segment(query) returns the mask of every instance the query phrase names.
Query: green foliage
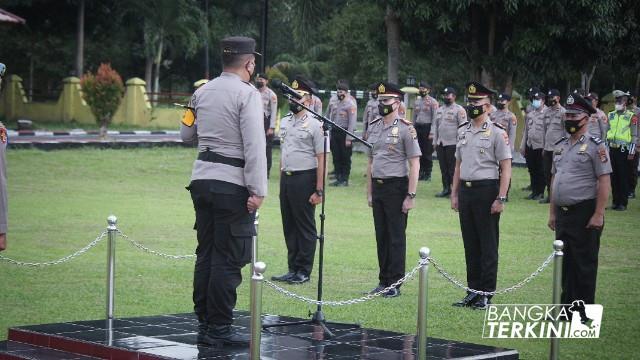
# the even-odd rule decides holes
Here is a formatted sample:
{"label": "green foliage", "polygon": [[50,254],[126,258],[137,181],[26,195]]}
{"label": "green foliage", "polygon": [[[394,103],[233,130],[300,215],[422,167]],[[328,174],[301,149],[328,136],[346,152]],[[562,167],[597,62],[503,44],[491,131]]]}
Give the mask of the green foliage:
{"label": "green foliage", "polygon": [[95,75],[89,72],[84,75],[81,80],[81,84],[83,97],[88,104],[101,127],[106,129],[117,109],[121,101],[124,92],[124,88],[122,80],[119,74],[111,68],[110,64],[102,64],[98,69]]}

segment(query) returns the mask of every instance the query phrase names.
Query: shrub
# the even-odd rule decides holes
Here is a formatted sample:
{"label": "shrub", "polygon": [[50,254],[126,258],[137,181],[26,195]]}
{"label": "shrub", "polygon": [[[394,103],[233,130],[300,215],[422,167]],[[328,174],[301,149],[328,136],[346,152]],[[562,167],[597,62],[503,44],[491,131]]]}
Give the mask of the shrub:
{"label": "shrub", "polygon": [[107,63],[102,63],[99,67],[95,75],[88,71],[82,78],[81,83],[83,97],[88,104],[100,127],[100,136],[105,137],[107,133],[107,127],[110,123],[122,99],[124,88],[122,80],[119,74]]}

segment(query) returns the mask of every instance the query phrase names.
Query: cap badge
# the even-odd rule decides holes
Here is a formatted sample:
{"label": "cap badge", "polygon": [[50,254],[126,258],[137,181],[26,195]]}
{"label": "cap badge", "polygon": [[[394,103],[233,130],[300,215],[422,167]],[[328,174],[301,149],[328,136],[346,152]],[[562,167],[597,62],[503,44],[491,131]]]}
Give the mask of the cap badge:
{"label": "cap badge", "polygon": [[297,81],[295,79],[292,83],[292,85],[291,85],[293,89],[298,89],[299,85]]}
{"label": "cap badge", "polygon": [[382,84],[380,84],[378,88],[378,93],[380,94],[384,94],[386,91],[386,89],[384,85]]}
{"label": "cap badge", "polygon": [[567,99],[566,101],[567,105],[572,105],[574,104],[574,100],[573,96],[570,95]]}
{"label": "cap badge", "polygon": [[471,94],[475,94],[476,92],[476,88],[473,84],[469,86],[468,91]]}

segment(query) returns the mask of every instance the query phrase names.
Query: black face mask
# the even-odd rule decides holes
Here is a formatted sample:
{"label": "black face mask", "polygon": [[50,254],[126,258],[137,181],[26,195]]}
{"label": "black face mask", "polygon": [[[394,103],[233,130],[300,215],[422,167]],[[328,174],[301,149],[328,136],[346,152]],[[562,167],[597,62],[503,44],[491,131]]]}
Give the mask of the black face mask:
{"label": "black face mask", "polygon": [[557,104],[557,100],[553,99],[550,100],[546,103],[548,103],[547,106],[555,106]]}
{"label": "black face mask", "polygon": [[378,109],[379,113],[381,116],[385,116],[393,112],[393,104],[387,105],[381,103],[379,104],[378,105]]}
{"label": "black face mask", "polygon": [[256,86],[258,89],[263,88],[265,84],[262,82],[258,82],[257,81]]}
{"label": "black face mask", "polygon": [[453,103],[453,100],[449,98],[444,98],[443,100],[446,105],[449,105]]}
{"label": "black face mask", "polygon": [[371,96],[371,98],[376,99],[377,99],[378,96],[377,93],[372,93]]}
{"label": "black face mask", "polygon": [[419,92],[420,96],[425,97],[429,94],[428,93],[427,91],[421,91]]}
{"label": "black face mask", "polygon": [[566,131],[570,134],[574,134],[580,130],[583,126],[578,124],[584,119],[580,119],[578,120],[565,120],[564,124],[565,128]]}
{"label": "black face mask", "polygon": [[466,109],[467,113],[470,118],[474,119],[483,114],[484,112],[483,105],[467,105]]}
{"label": "black face mask", "polygon": [[501,103],[497,103],[496,106],[497,109],[502,110],[505,108],[505,104]]}
{"label": "black face mask", "polygon": [[289,103],[289,108],[292,113],[297,114],[303,110],[303,108],[300,104],[296,103]]}
{"label": "black face mask", "polygon": [[628,98],[627,101],[627,106],[629,106],[633,105],[633,101],[634,102],[632,98]]}
{"label": "black face mask", "polygon": [[337,96],[340,101],[344,100],[345,96],[346,95],[339,95]]}

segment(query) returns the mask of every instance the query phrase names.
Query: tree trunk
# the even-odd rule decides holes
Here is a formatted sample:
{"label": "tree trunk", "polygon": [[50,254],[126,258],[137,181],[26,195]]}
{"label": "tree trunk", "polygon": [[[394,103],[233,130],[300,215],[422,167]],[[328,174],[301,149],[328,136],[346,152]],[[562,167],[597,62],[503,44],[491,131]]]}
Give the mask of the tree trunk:
{"label": "tree trunk", "polygon": [[592,80],[596,69],[596,65],[593,65],[591,72],[588,76],[587,79],[584,89],[586,93],[590,92],[590,84]]}
{"label": "tree trunk", "polygon": [[635,86],[635,92],[637,95],[640,91],[640,73],[638,73],[637,76]]}
{"label": "tree trunk", "polygon": [[160,75],[160,70],[162,61],[163,45],[163,36],[161,35],[160,34],[156,57],[154,61],[155,65],[154,81],[153,92],[155,93],[159,93],[160,91],[159,81]]}
{"label": "tree trunk", "polygon": [[479,51],[478,29],[479,27],[479,13],[475,7],[471,6],[469,9],[471,16],[471,25],[470,34],[471,32],[470,47],[471,51],[470,54],[470,61],[471,65],[470,69],[469,78],[476,81],[479,77],[478,64],[477,59]]}
{"label": "tree trunk", "polygon": [[[205,0],[205,24],[204,47],[204,51],[205,55],[204,59],[205,63],[204,76],[205,80],[210,78],[210,71],[209,62],[210,64],[209,55],[209,39],[210,35],[209,22],[209,0]],[[264,49],[262,49],[263,53],[263,59],[264,57]],[[264,72],[264,68],[260,71]],[[264,64],[264,60],[263,61]]]}
{"label": "tree trunk", "polygon": [[[496,22],[496,8],[492,5],[489,10],[489,18],[487,44],[487,53],[489,60],[493,60],[492,59],[495,53]],[[494,88],[494,69],[488,68],[484,65],[482,65],[481,79],[481,83],[491,88]]]}
{"label": "tree trunk", "polygon": [[152,83],[153,63],[153,59],[151,56],[147,55],[146,59],[145,68],[145,73],[146,91],[148,92],[152,92]]}
{"label": "tree trunk", "polygon": [[79,0],[78,12],[77,17],[77,40],[76,57],[76,61],[75,68],[76,76],[81,77],[83,73],[84,53],[84,30],[85,0]]}
{"label": "tree trunk", "polygon": [[511,72],[507,74],[504,86],[504,92],[508,94],[511,94],[513,90],[513,73]]}
{"label": "tree trunk", "polygon": [[387,38],[388,60],[388,81],[394,83],[399,84],[399,75],[398,73],[400,61],[400,33],[399,18],[396,12],[392,9],[390,5],[387,5],[385,18],[385,22],[387,33],[386,40]]}
{"label": "tree trunk", "polygon": [[99,134],[100,138],[104,138],[103,139],[107,137],[107,131],[109,120],[107,117],[103,117],[100,121],[100,129]]}

